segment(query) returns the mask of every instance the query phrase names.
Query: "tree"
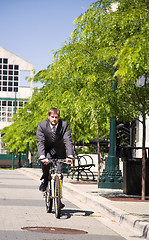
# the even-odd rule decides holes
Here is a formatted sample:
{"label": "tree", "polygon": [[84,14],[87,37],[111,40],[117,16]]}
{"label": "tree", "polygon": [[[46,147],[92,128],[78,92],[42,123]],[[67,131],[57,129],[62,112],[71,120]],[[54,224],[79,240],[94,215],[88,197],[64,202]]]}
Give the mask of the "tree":
{"label": "tree", "polygon": [[[112,96],[110,93],[110,98],[111,114],[119,118],[132,120],[141,114],[143,125],[143,143],[142,147],[143,151],[142,158],[142,200],[145,196],[145,124],[146,115],[148,112],[148,87],[149,63],[148,65],[149,57],[148,53],[149,47],[148,39],[149,23],[149,4],[147,0],[134,0],[128,1],[124,0],[114,1],[101,0],[96,2],[87,10],[85,14],[80,16],[76,21],[77,27],[73,35],[74,41],[82,42],[89,46],[88,51],[95,53],[98,59],[98,62],[106,63],[109,67],[115,71],[115,76],[117,77],[118,87],[115,93],[120,101],[115,104]],[[145,81],[144,86],[137,88],[136,86],[142,76],[144,76]],[[113,4],[117,4],[115,10],[117,11],[112,11]],[[126,104],[126,100],[133,100]]]}

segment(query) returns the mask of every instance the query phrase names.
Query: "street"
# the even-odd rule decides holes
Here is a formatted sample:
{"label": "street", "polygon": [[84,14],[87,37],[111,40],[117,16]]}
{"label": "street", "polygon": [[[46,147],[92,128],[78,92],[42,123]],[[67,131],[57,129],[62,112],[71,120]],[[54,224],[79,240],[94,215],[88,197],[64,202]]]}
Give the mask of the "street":
{"label": "street", "polygon": [[[107,239],[114,240],[118,240],[127,239],[122,237],[108,227],[103,224],[100,220],[100,216],[96,219],[92,210],[83,210],[74,204],[69,201],[65,197],[62,199],[65,207],[62,211],[62,215],[60,219],[56,219],[54,213],[46,213],[45,204],[44,200],[43,195],[38,189],[40,182],[35,178],[25,175],[17,170],[0,170],[0,236],[0,240],[14,240],[18,239],[23,240],[46,240],[83,239],[89,240],[94,239],[94,240],[98,239],[107,240]],[[43,227],[38,230],[44,232],[37,232],[38,227]],[[44,233],[48,230],[53,233]],[[34,228],[26,230],[22,228],[30,228]],[[35,230],[37,231],[29,231],[31,230]],[[79,231],[72,231],[77,230]]]}

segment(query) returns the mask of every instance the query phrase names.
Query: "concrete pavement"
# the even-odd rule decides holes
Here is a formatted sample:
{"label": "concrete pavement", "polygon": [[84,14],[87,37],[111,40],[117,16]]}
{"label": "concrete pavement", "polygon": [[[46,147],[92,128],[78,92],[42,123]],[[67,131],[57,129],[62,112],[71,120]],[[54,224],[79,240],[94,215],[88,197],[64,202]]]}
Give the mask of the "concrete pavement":
{"label": "concrete pavement", "polygon": [[128,239],[118,232],[103,223],[102,220],[101,214],[95,215],[91,209],[85,206],[80,208],[76,203],[72,203],[73,198],[71,196],[70,200],[66,197],[67,193],[64,188],[64,197],[62,200],[66,206],[62,211],[60,219],[55,218],[54,208],[51,214],[47,214],[45,207],[45,202],[42,193],[38,189],[40,183],[38,173],[40,176],[40,171],[34,169],[26,171],[21,169],[13,170],[8,170],[1,169],[0,172],[0,240],[71,240],[69,239],[76,240],[119,240]]}
{"label": "concrete pavement", "polygon": [[[142,238],[149,239],[149,201],[138,201],[137,198],[132,200],[126,198],[126,195],[124,195],[122,190],[104,189],[99,189],[97,185],[98,184],[78,182],[70,178],[64,177],[64,182],[63,187],[65,194],[68,193],[71,197],[76,199],[82,203],[87,205],[96,212],[100,212],[110,219],[114,222],[115,221],[121,228],[125,227],[129,229],[135,233],[136,237],[135,239]],[[41,169],[27,168],[21,168],[16,171],[22,171],[23,173],[31,175],[35,177],[41,177]]]}

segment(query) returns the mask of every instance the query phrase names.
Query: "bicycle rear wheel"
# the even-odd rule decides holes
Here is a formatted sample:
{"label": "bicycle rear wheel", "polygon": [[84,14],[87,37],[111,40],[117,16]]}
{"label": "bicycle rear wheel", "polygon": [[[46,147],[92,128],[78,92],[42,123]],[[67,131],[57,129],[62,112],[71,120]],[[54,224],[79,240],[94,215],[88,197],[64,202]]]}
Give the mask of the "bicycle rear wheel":
{"label": "bicycle rear wheel", "polygon": [[51,213],[52,212],[53,200],[51,192],[51,182],[49,182],[47,189],[45,193],[45,197],[46,207],[47,213]]}
{"label": "bicycle rear wheel", "polygon": [[56,176],[55,179],[55,196],[54,200],[55,210],[55,214],[56,218],[60,218],[61,210],[61,201],[60,186],[60,181],[58,176]]}

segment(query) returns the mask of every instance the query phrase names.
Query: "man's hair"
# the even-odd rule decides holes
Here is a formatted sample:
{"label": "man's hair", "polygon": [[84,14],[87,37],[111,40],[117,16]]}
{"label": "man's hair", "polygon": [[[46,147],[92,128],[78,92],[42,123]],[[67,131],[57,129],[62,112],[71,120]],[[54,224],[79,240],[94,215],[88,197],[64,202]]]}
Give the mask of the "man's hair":
{"label": "man's hair", "polygon": [[59,109],[55,108],[51,108],[48,113],[49,117],[51,114],[57,114],[60,118],[60,113]]}

